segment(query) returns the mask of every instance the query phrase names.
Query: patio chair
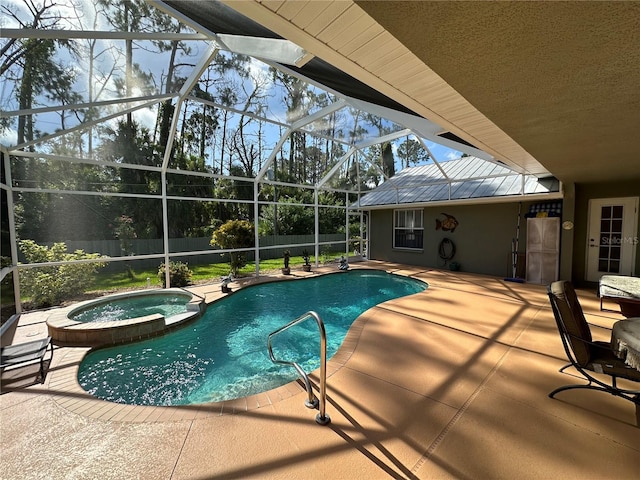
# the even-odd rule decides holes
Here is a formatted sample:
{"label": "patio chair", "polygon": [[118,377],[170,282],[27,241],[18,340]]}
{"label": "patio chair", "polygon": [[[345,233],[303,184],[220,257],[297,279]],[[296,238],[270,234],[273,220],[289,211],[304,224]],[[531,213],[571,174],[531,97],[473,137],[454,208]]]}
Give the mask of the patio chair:
{"label": "patio chair", "polygon": [[[585,318],[573,286],[567,281],[555,281],[548,286],[548,293],[553,311],[565,351],[570,363],[564,366],[560,371],[572,365],[589,383],[560,386],[548,394],[551,399],[559,392],[572,389],[589,389],[598,390],[627,399],[636,405],[636,411],[640,412],[640,386],[635,391],[617,387],[617,378],[622,378],[634,381],[640,382],[640,371],[625,364],[623,360],[617,358],[608,342],[593,341],[589,325]],[[597,379],[591,372],[604,375]],[[605,381],[606,376],[610,377],[610,381]]]}
{"label": "patio chair", "polygon": [[51,352],[50,361],[53,356],[53,346],[51,342],[51,337],[18,344],[1,347],[0,352],[0,372],[8,367],[19,366],[25,366],[40,362],[40,374],[41,382],[44,383],[44,357],[48,348]]}

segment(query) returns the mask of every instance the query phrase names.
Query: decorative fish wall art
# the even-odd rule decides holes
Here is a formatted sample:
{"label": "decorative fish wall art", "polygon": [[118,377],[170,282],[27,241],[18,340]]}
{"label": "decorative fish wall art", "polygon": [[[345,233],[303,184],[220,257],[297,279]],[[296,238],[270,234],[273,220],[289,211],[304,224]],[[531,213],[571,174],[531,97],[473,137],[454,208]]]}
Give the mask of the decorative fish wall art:
{"label": "decorative fish wall art", "polygon": [[459,223],[455,217],[451,215],[445,213],[441,213],[445,218],[444,220],[436,219],[436,230],[449,231],[453,233],[459,224]]}

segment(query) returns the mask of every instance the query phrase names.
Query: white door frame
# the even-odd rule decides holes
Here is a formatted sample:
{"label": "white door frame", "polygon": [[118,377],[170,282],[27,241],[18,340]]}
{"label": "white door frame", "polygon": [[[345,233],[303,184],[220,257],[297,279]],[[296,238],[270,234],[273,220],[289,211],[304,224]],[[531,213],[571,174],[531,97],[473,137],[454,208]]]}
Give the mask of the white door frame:
{"label": "white door frame", "polygon": [[601,244],[600,233],[601,207],[609,205],[623,205],[625,209],[623,217],[621,240],[620,269],[619,275],[635,275],[635,265],[638,241],[637,231],[638,225],[638,213],[639,197],[619,197],[617,198],[598,198],[589,200],[588,209],[588,218],[586,243],[585,276],[587,281],[597,282],[602,275],[608,273],[599,271],[598,265],[599,251]]}

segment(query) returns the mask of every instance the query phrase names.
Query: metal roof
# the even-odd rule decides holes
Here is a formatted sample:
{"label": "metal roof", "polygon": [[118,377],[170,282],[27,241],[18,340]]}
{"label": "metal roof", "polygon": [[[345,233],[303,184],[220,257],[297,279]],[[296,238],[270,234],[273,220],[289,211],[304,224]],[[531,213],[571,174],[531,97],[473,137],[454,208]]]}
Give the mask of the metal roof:
{"label": "metal roof", "polygon": [[404,205],[477,199],[518,198],[528,195],[541,195],[559,193],[560,189],[559,181],[553,177],[539,178],[532,175],[519,174],[504,166],[475,157],[469,156],[441,163],[407,168],[363,196],[353,207],[362,208],[392,205]]}

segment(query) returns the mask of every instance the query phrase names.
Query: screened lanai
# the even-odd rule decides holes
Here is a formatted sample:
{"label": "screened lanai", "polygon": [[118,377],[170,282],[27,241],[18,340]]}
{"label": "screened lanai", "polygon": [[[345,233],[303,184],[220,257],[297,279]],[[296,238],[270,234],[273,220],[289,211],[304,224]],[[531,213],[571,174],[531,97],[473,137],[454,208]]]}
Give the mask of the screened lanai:
{"label": "screened lanai", "polygon": [[[1,112],[2,192],[2,269],[3,305],[14,302],[17,314],[22,310],[19,272],[92,262],[85,258],[26,256],[25,242],[47,247],[63,242],[69,252],[81,251],[98,255],[109,271],[133,271],[181,260],[191,265],[226,262],[228,253],[241,253],[255,264],[255,275],[260,273],[262,260],[281,257],[286,249],[297,255],[308,251],[316,264],[338,256],[367,256],[369,239],[363,197],[372,190],[384,191],[390,179],[409,168],[423,167],[437,173],[436,184],[445,186],[438,200],[456,200],[450,193],[466,181],[495,183],[497,179],[516,178],[509,192],[486,191],[485,195],[525,195],[537,180],[524,172],[514,171],[492,156],[336,69],[287,40],[281,38],[216,2],[207,2],[216,14],[198,22],[178,11],[198,3],[122,1],[64,2],[26,0],[3,3]],[[251,224],[254,238],[247,245],[226,247],[212,243],[212,233],[229,220],[245,220]],[[473,159],[474,169],[467,174],[457,167]],[[165,270],[165,286],[171,286],[169,270]]]}

